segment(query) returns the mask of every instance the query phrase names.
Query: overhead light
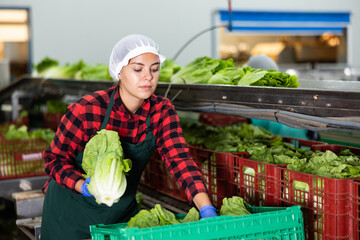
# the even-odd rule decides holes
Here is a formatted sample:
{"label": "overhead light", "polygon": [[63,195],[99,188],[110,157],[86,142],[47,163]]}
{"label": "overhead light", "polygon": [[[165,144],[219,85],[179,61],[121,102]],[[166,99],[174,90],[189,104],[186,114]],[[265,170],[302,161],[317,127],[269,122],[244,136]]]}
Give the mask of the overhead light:
{"label": "overhead light", "polygon": [[28,21],[28,14],[27,10],[13,9],[0,9],[0,24],[3,23],[27,23]]}
{"label": "overhead light", "polygon": [[4,24],[0,24],[0,42],[19,42],[28,41],[29,37],[29,32],[27,24]]}
{"label": "overhead light", "polygon": [[20,42],[29,41],[28,15],[27,10],[22,9],[0,9],[0,42]]}

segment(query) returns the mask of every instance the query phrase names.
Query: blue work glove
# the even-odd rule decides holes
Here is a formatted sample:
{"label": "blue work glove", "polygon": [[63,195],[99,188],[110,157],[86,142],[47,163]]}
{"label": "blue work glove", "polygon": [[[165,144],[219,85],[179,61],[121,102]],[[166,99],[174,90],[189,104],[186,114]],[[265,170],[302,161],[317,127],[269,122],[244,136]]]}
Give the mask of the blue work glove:
{"label": "blue work glove", "polygon": [[202,207],[200,211],[200,217],[203,218],[215,217],[218,216],[216,212],[216,209],[211,205],[206,205]]}
{"label": "blue work glove", "polygon": [[82,185],[81,188],[81,194],[82,192],[83,196],[88,197],[90,197],[94,195],[90,193],[88,189],[88,184],[90,183],[91,177],[88,177]]}

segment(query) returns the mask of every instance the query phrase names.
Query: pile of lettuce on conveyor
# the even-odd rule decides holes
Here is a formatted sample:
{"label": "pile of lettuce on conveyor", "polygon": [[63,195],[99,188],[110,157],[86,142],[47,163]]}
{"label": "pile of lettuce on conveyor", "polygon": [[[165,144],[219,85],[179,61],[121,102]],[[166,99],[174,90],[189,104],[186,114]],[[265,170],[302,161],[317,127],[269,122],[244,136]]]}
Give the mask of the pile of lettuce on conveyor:
{"label": "pile of lettuce on conveyor", "polygon": [[210,79],[218,72],[223,69],[230,67],[234,68],[233,59],[224,60],[214,59],[204,56],[206,57],[200,57],[191,62],[183,67],[174,74],[171,78],[171,82],[174,83],[199,84],[207,84]]}
{"label": "pile of lettuce on conveyor", "polygon": [[108,66],[104,64],[98,64],[94,65],[86,64],[82,59],[74,63],[68,63],[64,65],[60,65],[58,61],[48,57],[46,57],[37,64],[33,66],[34,70],[32,74],[33,78],[34,77],[61,79],[89,80],[112,80],[108,70]]}
{"label": "pile of lettuce on conveyor", "polygon": [[171,81],[171,77],[181,69],[181,67],[172,59],[168,58],[162,63],[159,76],[159,81],[162,82],[169,82]]}
{"label": "pile of lettuce on conveyor", "polygon": [[250,68],[246,70],[246,74],[241,78],[237,85],[244,86],[260,86],[283,87],[296,88],[299,86],[299,82],[297,80],[297,76],[282,72],[277,72],[279,71],[268,69],[270,70],[258,69],[253,69],[250,67],[246,67],[242,69]]}
{"label": "pile of lettuce on conveyor", "polygon": [[159,81],[168,83],[170,78],[171,83],[182,84],[220,84],[227,85],[250,86],[286,87],[292,88],[296,88],[300,85],[297,80],[297,76],[282,72],[270,69],[268,70],[252,68],[250,66],[244,67],[235,67],[232,57],[226,60],[214,59],[205,56],[198,58],[181,68],[171,59],[164,62],[161,69]]}

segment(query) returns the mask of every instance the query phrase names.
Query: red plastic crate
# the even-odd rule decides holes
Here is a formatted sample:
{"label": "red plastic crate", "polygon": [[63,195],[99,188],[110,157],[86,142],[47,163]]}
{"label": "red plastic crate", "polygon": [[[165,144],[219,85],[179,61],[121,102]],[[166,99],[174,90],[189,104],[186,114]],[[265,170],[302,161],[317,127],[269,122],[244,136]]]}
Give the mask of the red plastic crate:
{"label": "red plastic crate", "polygon": [[247,154],[240,153],[242,154],[237,153],[233,161],[229,162],[228,175],[228,183],[229,181],[227,196],[241,196],[245,201],[254,206],[279,206],[280,202],[275,198],[276,192],[278,192],[275,179],[278,175],[276,165],[247,159],[242,156]]}
{"label": "red plastic crate", "polygon": [[[327,178],[290,170],[283,167],[277,167],[280,171],[280,177],[274,185],[277,185],[276,189],[280,190],[277,194],[276,198],[281,202],[281,206],[301,205],[304,217],[304,226],[307,239],[350,239],[352,234],[349,226],[350,220],[349,216],[351,209],[351,205],[349,200],[350,186],[350,179],[335,179]],[[300,182],[305,186],[302,191],[295,185]]]}
{"label": "red plastic crate", "polygon": [[316,145],[314,146],[314,150],[318,150],[319,151],[324,152],[327,150],[329,150],[337,154],[346,149],[348,149],[354,154],[359,157],[360,157],[360,148],[352,147],[343,145],[331,144],[325,144],[323,145]]}
{"label": "red plastic crate", "polygon": [[[278,197],[283,206],[287,206],[296,204],[302,206],[304,215],[305,229],[309,239],[359,239],[358,232],[359,227],[357,226],[359,217],[356,217],[356,207],[359,207],[356,202],[358,195],[356,188],[356,182],[352,179],[339,179],[327,178],[285,169],[285,167],[277,167],[281,169],[281,177],[276,185],[280,185],[280,193],[278,193]],[[312,147],[312,151],[319,151],[323,152],[329,150],[337,154],[343,150],[348,149],[356,155],[360,155],[360,149],[358,148],[332,144],[317,144]],[[307,191],[295,189],[293,185],[295,181],[306,183],[308,187]],[[357,238],[353,237],[356,235],[357,230]]]}
{"label": "red plastic crate", "polygon": [[[360,184],[360,179],[351,179],[349,180],[350,184],[350,188],[349,200],[351,207],[351,209],[349,217],[349,225],[348,227],[351,234],[350,240],[351,239],[359,240],[360,238]],[[324,152],[327,150],[330,150],[337,154],[341,152],[343,150],[348,149],[353,153],[359,157],[360,155],[360,148],[346,146],[344,145],[329,144],[322,146],[322,145],[314,147],[316,151],[317,150]]]}
{"label": "red plastic crate", "polygon": [[187,197],[182,189],[167,169],[164,164],[157,151],[154,151],[140,179],[140,183],[146,186],[154,189],[157,191],[172,197],[181,201],[188,202]]}
{"label": "red plastic crate", "polygon": [[61,119],[64,114],[60,113],[44,113],[43,116],[43,122],[44,128],[49,128],[55,131],[56,131],[61,121]]}
{"label": "red plastic crate", "polygon": [[43,152],[48,146],[47,142],[41,139],[27,139],[25,140],[0,140],[0,179],[7,179],[27,177],[45,175],[44,167]]}
{"label": "red plastic crate", "polygon": [[[281,202],[275,197],[276,193],[280,191],[279,186],[274,179],[280,178],[280,171],[276,169],[276,164],[272,164],[249,159],[250,155],[247,153],[232,153],[238,157],[234,159],[236,160],[230,163],[229,172],[229,195],[237,195],[243,197],[249,204],[256,206],[279,206]],[[304,140],[302,139],[287,137],[283,137],[283,142],[289,143],[298,148],[305,148],[312,149],[313,146],[320,144],[324,145],[325,143],[317,141]]]}
{"label": "red plastic crate", "polygon": [[0,134],[5,134],[8,130],[10,126],[11,125],[15,125],[17,127],[21,127],[19,126],[26,125],[28,128],[29,126],[29,119],[26,115],[26,117],[22,117],[15,121],[10,122],[6,122],[0,123]]}
{"label": "red plastic crate", "polygon": [[351,187],[350,188],[350,203],[352,207],[350,215],[350,219],[349,228],[352,229],[352,238],[350,239],[359,240],[360,238],[360,179],[355,179],[357,180],[351,180],[350,183]]}
{"label": "red plastic crate", "polygon": [[234,161],[235,156],[228,153],[217,152],[196,146],[189,146],[190,152],[198,166],[204,178],[204,180],[209,192],[210,199],[215,208],[220,208],[222,201],[224,197],[230,197],[227,194],[228,183],[229,169],[229,163]]}
{"label": "red plastic crate", "polygon": [[[227,153],[222,153],[209,150],[197,146],[189,145],[189,150],[200,170],[203,176],[204,180],[209,192],[210,199],[215,207],[221,206],[223,198],[226,197],[226,192],[227,180],[226,175],[228,158],[233,158],[235,157]],[[165,167],[158,153],[155,151],[145,169],[140,181],[140,183],[162,193],[179,200],[187,202],[188,200],[184,192],[174,178]]]}

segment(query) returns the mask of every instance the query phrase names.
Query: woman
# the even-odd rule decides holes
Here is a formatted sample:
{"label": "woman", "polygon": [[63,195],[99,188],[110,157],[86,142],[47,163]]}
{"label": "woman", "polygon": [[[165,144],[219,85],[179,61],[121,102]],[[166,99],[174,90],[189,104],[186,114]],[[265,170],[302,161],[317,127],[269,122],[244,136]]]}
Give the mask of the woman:
{"label": "woman", "polygon": [[[135,196],[140,177],[155,147],[159,152],[166,166],[176,179],[185,192],[190,202],[194,203],[199,210],[201,218],[217,216],[215,209],[211,204],[201,174],[189,153],[175,109],[168,99],[153,94],[157,86],[159,75],[160,65],[165,59],[159,52],[159,48],[155,42],[146,36],[136,34],[127,36],[119,41],[114,47],[110,56],[109,69],[110,75],[119,82],[116,86],[87,95],[68,107],[67,111],[62,119],[55,136],[48,149],[44,152],[45,170],[51,179],[44,186],[45,195],[41,231],[41,239],[81,239],[90,237],[89,225],[98,224],[110,224],[120,222],[126,222],[138,212]],[[121,140],[123,149],[126,157],[132,160],[133,166],[127,177],[128,186],[125,193],[116,204],[110,207],[103,204],[97,204],[94,197],[89,193],[87,186],[90,179],[84,179],[82,175],[83,171],[81,167],[83,151],[87,142],[98,131],[104,128],[118,132]]]}

